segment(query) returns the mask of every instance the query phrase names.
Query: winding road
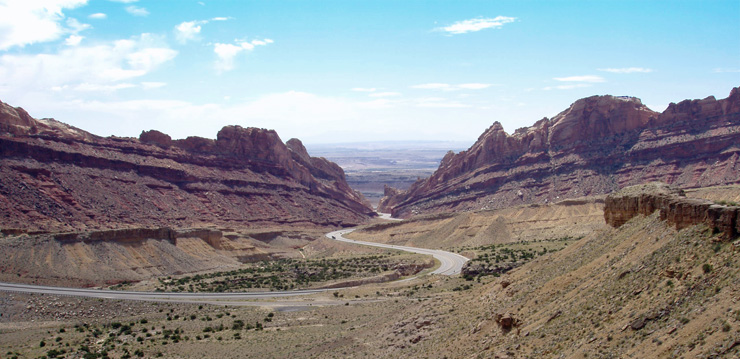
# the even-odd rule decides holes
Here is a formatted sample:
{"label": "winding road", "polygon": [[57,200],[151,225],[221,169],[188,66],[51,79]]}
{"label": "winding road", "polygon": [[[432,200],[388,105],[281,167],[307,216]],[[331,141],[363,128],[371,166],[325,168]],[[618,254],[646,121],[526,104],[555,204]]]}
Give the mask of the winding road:
{"label": "winding road", "polygon": [[[274,305],[276,302],[261,302],[252,300],[308,295],[337,289],[317,289],[286,291],[222,293],[183,293],[120,291],[47,286],[24,284],[4,283],[0,282],[0,291],[55,295],[85,297],[104,299],[131,300],[188,303],[205,303],[225,305]],[[462,267],[468,259],[460,255],[445,251],[353,240],[342,236],[356,229],[352,228],[335,231],[325,234],[328,238],[348,243],[406,251],[416,253],[431,255],[440,262],[440,267],[430,273],[450,276],[460,274]],[[303,306],[313,304],[317,305],[328,304],[323,301],[310,301],[303,300],[294,302],[280,302],[280,305],[292,305]],[[380,214],[381,218],[395,220],[386,214]]]}
{"label": "winding road", "polygon": [[458,254],[440,250],[436,250],[413,247],[385,244],[380,243],[354,240],[342,236],[355,230],[355,228],[340,230],[328,233],[326,236],[332,239],[348,243],[391,249],[400,250],[415,253],[431,255],[441,263],[440,267],[430,274],[450,275],[449,276],[460,274],[463,266],[469,259]]}

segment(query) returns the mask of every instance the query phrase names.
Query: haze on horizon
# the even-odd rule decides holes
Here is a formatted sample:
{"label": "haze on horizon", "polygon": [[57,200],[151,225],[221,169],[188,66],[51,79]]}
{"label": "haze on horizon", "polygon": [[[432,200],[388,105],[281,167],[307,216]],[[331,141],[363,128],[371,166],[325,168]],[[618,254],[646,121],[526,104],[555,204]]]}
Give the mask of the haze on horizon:
{"label": "haze on horizon", "polygon": [[284,141],[295,136],[308,144],[383,141],[472,141],[497,120],[510,132],[559,113],[578,98],[604,94],[636,96],[652,109],[660,112],[671,102],[708,96],[727,97],[731,88],[740,85],[740,3],[736,1],[504,1],[490,2],[468,1],[274,1],[178,1],[175,7],[171,2],[139,0],[0,0],[0,101],[25,108],[34,118],[51,117],[100,135],[137,136],[142,130],[157,129],[179,139],[194,135],[213,138],[221,127],[231,124],[275,129]]}

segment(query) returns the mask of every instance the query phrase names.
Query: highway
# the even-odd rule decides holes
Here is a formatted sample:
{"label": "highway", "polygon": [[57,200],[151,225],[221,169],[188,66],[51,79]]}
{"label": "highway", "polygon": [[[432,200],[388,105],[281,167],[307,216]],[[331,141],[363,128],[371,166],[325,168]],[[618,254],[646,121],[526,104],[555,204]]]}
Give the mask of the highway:
{"label": "highway", "polygon": [[355,228],[340,230],[328,233],[326,236],[335,240],[354,244],[378,247],[383,248],[400,250],[415,253],[431,255],[441,263],[440,267],[430,274],[450,275],[449,276],[460,274],[463,266],[469,259],[458,254],[440,250],[436,250],[413,247],[385,244],[372,242],[353,240],[342,236],[355,230]]}
{"label": "highway", "polygon": [[[285,291],[251,292],[221,293],[185,293],[125,291],[61,287],[22,284],[4,283],[0,282],[0,291],[83,297],[120,300],[131,300],[188,303],[205,303],[225,305],[255,305],[259,306],[268,305],[291,306],[322,305],[334,302],[300,300],[296,301],[264,302],[253,300],[279,298],[314,294],[338,289],[317,289]],[[460,274],[462,267],[468,259],[460,255],[446,251],[385,244],[347,239],[343,235],[355,230],[355,228],[335,231],[325,234],[328,238],[348,243],[398,250],[430,255],[440,261],[441,266],[431,273],[450,276]],[[386,215],[382,218],[395,220]]]}

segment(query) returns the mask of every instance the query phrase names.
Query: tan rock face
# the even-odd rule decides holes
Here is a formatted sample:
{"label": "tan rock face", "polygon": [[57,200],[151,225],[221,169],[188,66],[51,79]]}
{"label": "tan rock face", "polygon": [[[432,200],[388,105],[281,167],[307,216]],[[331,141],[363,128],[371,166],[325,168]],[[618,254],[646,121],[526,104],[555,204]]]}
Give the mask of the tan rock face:
{"label": "tan rock face", "polygon": [[618,227],[637,215],[649,215],[656,211],[660,211],[660,218],[673,224],[679,229],[699,224],[704,224],[714,231],[720,233],[726,238],[734,238],[740,233],[737,220],[740,213],[740,207],[718,205],[708,200],[692,198],[686,198],[681,190],[662,183],[650,183],[650,184],[628,187],[618,192],[608,195],[605,201],[604,216],[607,223],[614,227]]}
{"label": "tan rock face", "polygon": [[740,92],[736,87],[727,99],[717,100],[711,97],[701,100],[687,100],[669,106],[664,113],[654,112],[643,105],[639,99],[629,97],[595,96],[579,100],[552,119],[542,119],[531,127],[519,129],[509,136],[497,121],[467,150],[457,154],[447,153],[434,175],[414,184],[405,192],[389,191],[382,209],[399,217],[408,217],[417,214],[495,208],[531,203],[542,203],[587,195],[606,194],[627,186],[654,181],[662,181],[684,188],[740,183]]}
{"label": "tan rock face", "polygon": [[23,111],[0,103],[0,214],[0,227],[5,232],[71,231],[141,227],[200,227],[211,224],[244,227],[278,224],[285,225],[329,225],[348,226],[361,223],[375,214],[362,196],[348,186],[341,168],[325,159],[310,157],[299,140],[292,140],[290,147],[283,143],[275,131],[237,126],[226,126],[217,134],[217,140],[195,137],[177,141],[158,131],[144,131],[139,138],[102,138],[50,119],[34,120]]}
{"label": "tan rock face", "polygon": [[15,108],[0,101],[0,132],[5,132],[16,135],[26,134],[34,130],[32,128],[35,122],[26,111],[21,108]]}

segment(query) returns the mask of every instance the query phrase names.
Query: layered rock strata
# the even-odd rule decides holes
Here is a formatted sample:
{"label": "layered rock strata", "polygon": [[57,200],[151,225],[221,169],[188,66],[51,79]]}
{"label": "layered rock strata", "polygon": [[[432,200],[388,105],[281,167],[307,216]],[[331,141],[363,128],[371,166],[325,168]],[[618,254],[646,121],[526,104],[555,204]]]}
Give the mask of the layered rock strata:
{"label": "layered rock strata", "polygon": [[497,208],[529,203],[539,203],[587,195],[606,194],[627,186],[655,181],[662,181],[684,188],[740,183],[740,90],[734,88],[727,99],[717,100],[712,96],[701,100],[686,100],[669,106],[663,113],[654,112],[633,97],[595,96],[578,100],[567,109],[551,119],[544,118],[531,127],[518,129],[510,136],[497,121],[468,150],[458,153],[448,153],[433,176],[418,181],[406,191],[387,190],[379,208],[381,212],[390,212],[396,217],[409,217],[416,214]]}
{"label": "layered rock strata", "polygon": [[637,215],[648,215],[660,210],[660,219],[675,225],[678,230],[692,225],[703,224],[728,239],[737,237],[740,232],[740,207],[721,205],[708,200],[695,198],[686,198],[682,190],[663,183],[652,183],[644,185],[632,186],[607,196],[605,201],[604,216],[607,223],[614,227],[618,227]]}
{"label": "layered rock strata", "polygon": [[270,225],[351,226],[361,223],[375,214],[362,196],[350,188],[340,167],[324,158],[310,157],[299,140],[293,139],[284,144],[274,130],[228,126],[219,131],[216,140],[197,137],[175,140],[158,131],[144,131],[139,138],[100,137],[51,119],[34,119],[25,111],[0,102],[0,227],[5,234],[83,231],[90,230],[155,227],[189,228],[213,225],[246,228]]}

